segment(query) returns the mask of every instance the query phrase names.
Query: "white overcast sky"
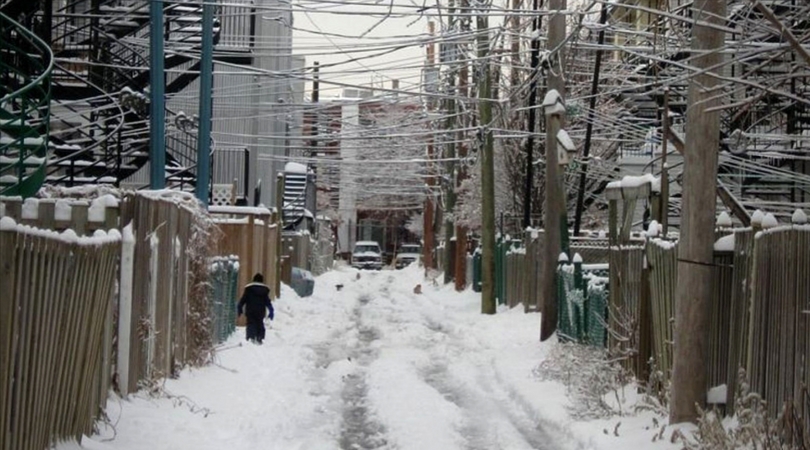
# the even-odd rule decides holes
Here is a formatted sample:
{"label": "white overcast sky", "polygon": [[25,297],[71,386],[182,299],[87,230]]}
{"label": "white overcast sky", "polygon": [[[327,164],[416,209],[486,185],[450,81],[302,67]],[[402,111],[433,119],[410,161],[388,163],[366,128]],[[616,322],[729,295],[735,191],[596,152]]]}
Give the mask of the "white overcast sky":
{"label": "white overcast sky", "polygon": [[[387,12],[389,3],[362,1],[351,5],[342,5],[299,1],[294,18],[295,31],[293,36],[295,53],[306,57],[306,66],[311,66],[316,60],[321,64],[322,96],[331,96],[339,94],[339,88],[327,85],[330,80],[348,84],[369,85],[373,82],[377,85],[383,84],[389,89],[393,78],[399,79],[402,89],[418,83],[421,71],[417,67],[425,61],[426,49],[417,42],[421,37],[425,37],[428,30],[427,19],[412,15],[421,4],[405,0],[395,0],[394,15],[379,23]],[[397,13],[409,13],[409,18]],[[301,11],[301,7],[307,7],[309,11]],[[395,51],[394,46],[405,46]],[[363,58],[358,61],[349,61],[355,58]],[[384,55],[372,56],[385,51]],[[329,34],[346,36],[330,36]]]}

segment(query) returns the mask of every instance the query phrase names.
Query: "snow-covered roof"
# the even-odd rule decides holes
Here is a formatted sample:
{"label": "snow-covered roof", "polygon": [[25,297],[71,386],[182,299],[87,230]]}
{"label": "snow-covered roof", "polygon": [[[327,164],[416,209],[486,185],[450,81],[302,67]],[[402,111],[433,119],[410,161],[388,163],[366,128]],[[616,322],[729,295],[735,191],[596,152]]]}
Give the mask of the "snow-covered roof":
{"label": "snow-covered roof", "polygon": [[289,162],[285,165],[284,172],[294,173],[307,174],[307,167],[306,165],[294,162]]}

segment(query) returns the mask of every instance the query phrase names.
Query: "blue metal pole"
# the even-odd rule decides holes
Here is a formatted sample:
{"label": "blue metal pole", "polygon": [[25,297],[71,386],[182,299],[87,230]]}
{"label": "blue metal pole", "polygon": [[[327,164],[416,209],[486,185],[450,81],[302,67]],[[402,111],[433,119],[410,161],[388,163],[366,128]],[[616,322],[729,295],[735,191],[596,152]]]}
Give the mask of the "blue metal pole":
{"label": "blue metal pole", "polygon": [[163,21],[163,0],[151,0],[150,5],[150,189],[165,189],[165,98]]}
{"label": "blue metal pole", "polygon": [[197,146],[197,177],[195,190],[196,196],[203,205],[208,205],[210,174],[210,155],[212,100],[213,38],[214,0],[205,0],[203,7],[203,23],[202,46],[200,70],[199,123]]}

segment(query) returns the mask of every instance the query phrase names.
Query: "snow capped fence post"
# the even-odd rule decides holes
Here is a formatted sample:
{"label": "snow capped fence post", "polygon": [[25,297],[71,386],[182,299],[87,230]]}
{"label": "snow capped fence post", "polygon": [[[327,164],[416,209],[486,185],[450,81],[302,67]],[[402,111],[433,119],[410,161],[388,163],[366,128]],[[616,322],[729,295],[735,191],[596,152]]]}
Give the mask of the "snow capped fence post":
{"label": "snow capped fence post", "polygon": [[117,361],[118,385],[121,395],[125,396],[129,395],[130,349],[132,313],[132,301],[135,243],[131,223],[123,229],[123,238],[121,255],[118,312],[118,338]]}

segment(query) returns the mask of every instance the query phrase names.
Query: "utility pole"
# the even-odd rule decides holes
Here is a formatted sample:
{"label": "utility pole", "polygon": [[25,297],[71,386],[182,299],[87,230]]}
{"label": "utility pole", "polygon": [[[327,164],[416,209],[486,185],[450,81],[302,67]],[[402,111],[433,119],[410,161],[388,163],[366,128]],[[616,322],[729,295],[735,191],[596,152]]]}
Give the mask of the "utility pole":
{"label": "utility pole", "polygon": [[[556,331],[557,319],[557,297],[556,280],[557,260],[562,248],[562,228],[568,226],[565,219],[564,194],[560,178],[561,171],[558,165],[557,144],[557,134],[562,126],[563,117],[559,115],[549,115],[546,110],[547,124],[546,129],[544,223],[545,241],[544,250],[545,254],[541,276],[542,287],[541,310],[541,342],[547,339]],[[565,86],[561,71],[564,58],[563,48],[558,48],[564,42],[566,30],[564,10],[566,9],[566,0],[549,0],[549,9],[550,13],[547,50],[554,51],[550,61],[553,66],[549,71],[548,82],[549,90],[556,90],[561,98],[565,98]]]}
{"label": "utility pole", "polygon": [[[435,246],[434,233],[433,235],[434,217],[433,190],[435,183],[435,172],[434,174],[432,163],[428,162],[427,179],[427,193],[424,206],[423,215],[423,235],[424,239],[423,252],[423,263],[426,271],[435,267],[433,256],[433,250]],[[429,75],[429,71],[434,69],[435,59],[435,44],[432,39],[435,33],[435,22],[428,22],[428,29],[431,40],[427,47],[426,76],[425,74],[426,82]],[[427,149],[427,159],[430,160],[434,158],[433,138],[432,133],[428,140]],[[428,115],[433,112],[435,100],[431,97],[428,101]],[[429,87],[425,85],[425,90]]]}
{"label": "utility pole", "polygon": [[705,405],[708,355],[709,306],[713,295],[713,252],[720,124],[720,111],[711,109],[719,106],[720,98],[715,89],[720,81],[715,77],[723,60],[722,49],[725,39],[722,29],[726,15],[726,2],[711,0],[696,0],[692,10],[694,15],[691,45],[694,70],[699,73],[691,76],[689,80],[686,132],[686,144],[684,148],[684,178],[681,235],[678,251],[678,281],[676,290],[674,343],[670,424],[696,420],[698,415],[695,405]]}
{"label": "utility pole", "polygon": [[539,73],[538,69],[539,65],[539,38],[538,31],[540,26],[539,9],[539,5],[538,0],[533,0],[533,9],[535,16],[532,21],[532,32],[530,66],[531,64],[528,106],[528,116],[526,150],[526,174],[524,198],[524,207],[523,228],[525,229],[531,226],[532,193],[534,185],[533,160],[534,144],[534,136],[536,125],[537,88]]}
{"label": "utility pole", "polygon": [[165,88],[164,67],[163,0],[150,0],[150,148],[150,189],[165,189],[165,103],[164,94]]}
{"label": "utility pole", "polygon": [[482,314],[495,314],[496,310],[495,287],[495,220],[494,175],[494,141],[490,126],[492,121],[492,100],[491,72],[489,62],[490,50],[488,18],[488,11],[478,11],[476,18],[476,24],[478,33],[477,42],[477,61],[476,68],[478,72],[479,127],[481,131],[482,213]]}
{"label": "utility pole", "polygon": [[203,27],[200,69],[199,123],[197,146],[197,178],[195,188],[196,197],[203,205],[208,206],[210,181],[211,122],[213,98],[212,94],[213,74],[213,32],[214,0],[205,0],[203,4]]}
{"label": "utility pole", "polygon": [[[456,291],[463,291],[466,286],[467,248],[467,227],[457,225],[456,230],[455,287]],[[458,96],[465,101],[469,98],[468,76],[469,78],[468,64],[466,60],[462,60],[460,64],[458,79]],[[469,0],[461,0],[461,30],[464,35],[468,35],[469,28],[469,19],[467,15],[469,11]],[[467,157],[466,131],[457,131],[457,154],[459,159],[462,160]],[[467,173],[462,163],[458,167],[458,182],[460,183],[467,178]],[[464,48],[466,49],[467,41],[464,42]],[[466,122],[461,126],[465,129]]]}
{"label": "utility pole", "polygon": [[318,109],[319,97],[319,62],[315,61],[313,65],[313,75],[311,99],[311,104],[314,105],[312,119],[311,131],[310,133],[312,138],[310,141],[310,157],[314,156],[318,149],[317,137],[319,133],[319,113]]}
{"label": "utility pole", "polygon": [[[455,274],[454,259],[455,253],[452,244],[455,228],[451,213],[455,207],[456,199],[455,189],[456,177],[456,165],[454,160],[456,155],[453,129],[455,129],[457,107],[455,98],[456,94],[455,72],[456,68],[456,41],[451,41],[444,45],[447,45],[449,55],[447,80],[447,93],[444,111],[447,116],[445,123],[445,132],[443,136],[449,140],[444,146],[444,154],[447,177],[444,181],[445,190],[445,206],[444,227],[445,244],[444,251],[444,285],[452,282]],[[451,34],[455,34],[455,27],[457,19],[455,15],[455,0],[450,0],[448,8],[448,29]]]}
{"label": "utility pole", "polygon": [[595,58],[594,74],[591,87],[591,96],[589,100],[589,107],[582,163],[578,189],[574,225],[574,235],[578,236],[580,233],[584,203],[588,166],[588,160],[590,153],[596,102],[596,97],[598,90],[602,57],[603,52],[602,47],[604,45],[605,37],[604,25],[607,23],[607,4],[603,4],[601,8],[599,22],[601,26],[597,37],[598,45]]}

